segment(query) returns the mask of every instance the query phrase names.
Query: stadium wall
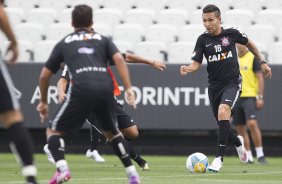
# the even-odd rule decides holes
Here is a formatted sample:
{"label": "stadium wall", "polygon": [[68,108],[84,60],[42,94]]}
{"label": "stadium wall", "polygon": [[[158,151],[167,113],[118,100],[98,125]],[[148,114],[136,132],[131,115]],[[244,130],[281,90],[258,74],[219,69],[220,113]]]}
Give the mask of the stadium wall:
{"label": "stadium wall", "polygon": [[[186,130],[194,132],[204,130],[216,130],[217,126],[212,114],[208,98],[207,81],[207,75],[205,66],[197,73],[186,76],[180,76],[179,71],[180,65],[168,64],[165,71],[161,72],[150,67],[142,65],[129,65],[132,81],[137,97],[137,108],[135,111],[124,104],[126,110],[134,119],[138,126],[142,130]],[[20,63],[16,65],[10,65],[9,67],[15,86],[17,95],[19,96],[23,111],[25,115],[26,125],[30,128],[41,129],[47,125],[39,123],[39,116],[35,109],[38,103],[40,94],[38,84],[38,80],[43,64],[38,63],[24,64]],[[266,79],[265,94],[265,108],[259,112],[260,127],[264,131],[282,131],[282,122],[281,124],[282,115],[281,111],[282,107],[282,88],[281,81],[282,65],[272,65],[273,75],[272,79]],[[57,96],[56,82],[59,77],[59,73],[52,79],[49,90],[50,118],[59,107]],[[124,92],[119,98],[121,103],[124,103]]]}

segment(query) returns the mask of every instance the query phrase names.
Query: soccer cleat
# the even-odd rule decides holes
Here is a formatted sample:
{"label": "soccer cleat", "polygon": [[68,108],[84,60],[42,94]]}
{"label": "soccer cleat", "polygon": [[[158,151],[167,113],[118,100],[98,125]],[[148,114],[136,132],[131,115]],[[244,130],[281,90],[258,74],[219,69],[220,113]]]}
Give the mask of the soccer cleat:
{"label": "soccer cleat", "polygon": [[49,149],[48,148],[48,144],[46,144],[43,149],[47,157],[48,161],[52,163],[53,164],[55,164],[55,161]]}
{"label": "soccer cleat", "polygon": [[140,184],[140,180],[138,175],[132,175],[134,176],[130,176],[128,179],[128,184]]}
{"label": "soccer cleat", "polygon": [[265,156],[260,157],[258,159],[258,163],[264,165],[269,163],[267,162]]}
{"label": "soccer cleat", "polygon": [[86,157],[91,158],[89,159],[94,159],[96,162],[101,163],[105,162],[105,159],[101,156],[100,155],[97,150],[90,151],[92,150],[88,149],[86,153]]}
{"label": "soccer cleat", "polygon": [[222,164],[221,157],[216,157],[213,161],[211,165],[208,166],[208,170],[214,172],[219,172],[220,168],[221,169],[223,162]]}
{"label": "soccer cleat", "polygon": [[241,162],[246,163],[248,162],[248,157],[247,152],[244,146],[244,140],[242,136],[238,135],[237,137],[238,137],[242,145],[238,147],[236,147],[237,152],[239,157],[241,161]]}
{"label": "soccer cleat", "polygon": [[52,178],[49,182],[49,184],[59,184],[69,181],[71,179],[71,175],[69,170],[68,170],[64,172],[62,172],[56,171],[56,172]]}
{"label": "soccer cleat", "polygon": [[139,165],[140,166],[142,171],[149,171],[150,169],[149,165],[143,158],[142,161]]}

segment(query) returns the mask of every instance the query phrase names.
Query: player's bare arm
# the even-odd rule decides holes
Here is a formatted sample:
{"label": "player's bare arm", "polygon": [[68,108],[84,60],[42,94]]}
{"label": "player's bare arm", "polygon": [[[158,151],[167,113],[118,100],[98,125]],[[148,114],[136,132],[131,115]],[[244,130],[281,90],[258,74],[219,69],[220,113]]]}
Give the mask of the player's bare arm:
{"label": "player's bare arm", "polygon": [[39,80],[39,85],[41,96],[40,101],[37,107],[37,112],[38,110],[41,120],[41,122],[44,122],[48,117],[48,105],[47,98],[49,83],[50,78],[53,74],[50,70],[45,67],[44,67],[41,72]]}
{"label": "player's bare arm", "polygon": [[65,92],[68,81],[68,80],[62,77],[58,80],[57,84],[58,96],[59,103],[61,103],[65,100],[66,96],[67,96]]}
{"label": "player's bare arm", "polygon": [[125,90],[126,100],[129,105],[134,107],[134,108],[136,107],[135,100],[135,93],[133,92],[131,83],[129,73],[128,68],[125,62],[124,61],[123,56],[118,52],[113,55],[113,58],[112,58],[119,73],[125,88]]}
{"label": "player's bare arm", "polygon": [[5,33],[7,37],[10,42],[10,43],[7,49],[7,53],[11,52],[11,58],[7,61],[12,63],[16,61],[18,57],[18,53],[17,42],[14,34],[9,23],[7,16],[4,10],[3,4],[1,2],[0,5],[0,26],[1,30]]}
{"label": "player's bare arm", "polygon": [[257,79],[258,79],[258,95],[256,101],[256,108],[258,109],[262,109],[264,105],[264,81],[263,74],[260,72],[258,72],[255,74]]}
{"label": "player's bare arm", "polygon": [[151,59],[147,59],[137,55],[129,53],[126,53],[126,56],[125,61],[129,63],[141,63],[150,65],[155,68],[162,71],[166,68],[166,66],[163,61],[159,61]]}
{"label": "player's bare arm", "polygon": [[269,77],[270,78],[272,77],[272,73],[271,68],[267,65],[265,60],[264,58],[259,51],[257,47],[252,40],[249,39],[248,43],[246,45],[249,50],[253,53],[255,57],[259,59],[261,63],[261,68],[265,77]]}
{"label": "player's bare arm", "polygon": [[186,66],[188,65],[182,66],[180,68],[180,74],[183,75],[187,75],[188,73],[192,73],[198,71],[200,69],[201,65],[201,63],[194,61],[192,61],[190,65]]}

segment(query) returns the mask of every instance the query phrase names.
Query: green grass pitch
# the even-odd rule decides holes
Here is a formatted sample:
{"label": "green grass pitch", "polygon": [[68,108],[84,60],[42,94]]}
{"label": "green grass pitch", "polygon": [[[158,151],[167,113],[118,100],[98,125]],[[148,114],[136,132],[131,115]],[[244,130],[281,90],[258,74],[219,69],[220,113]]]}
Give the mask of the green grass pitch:
{"label": "green grass pitch", "polygon": [[[249,164],[242,164],[237,157],[225,157],[224,165],[220,173],[212,173],[208,172],[200,174],[189,173],[185,166],[187,156],[143,156],[149,162],[151,170],[146,172],[142,171],[137,167],[141,178],[141,183],[146,184],[167,184],[208,183],[210,184],[215,183],[220,184],[224,183],[233,184],[282,184],[282,157],[277,157],[267,158],[269,162],[269,165]],[[80,184],[126,184],[127,180],[124,169],[122,166],[120,161],[113,155],[103,155],[107,163],[99,164],[94,161],[89,159],[82,155],[67,154],[66,157],[70,166],[73,178],[67,183]],[[15,161],[13,154],[0,154],[0,184],[21,184],[25,183],[20,173],[19,167]],[[54,166],[47,161],[45,155],[41,154],[36,154],[36,162],[39,170],[38,179],[40,183],[47,183],[53,174],[55,170]],[[209,157],[209,161],[212,162],[212,157]]]}

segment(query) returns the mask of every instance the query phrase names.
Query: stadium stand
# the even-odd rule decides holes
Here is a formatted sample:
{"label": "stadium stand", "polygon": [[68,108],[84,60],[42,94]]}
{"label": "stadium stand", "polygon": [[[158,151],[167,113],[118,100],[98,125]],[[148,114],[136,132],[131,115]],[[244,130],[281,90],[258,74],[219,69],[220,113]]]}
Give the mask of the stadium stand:
{"label": "stadium stand", "polygon": [[[18,39],[30,41],[33,46],[45,40],[59,40],[67,33],[72,32],[71,23],[71,12],[73,7],[78,4],[87,4],[92,6],[94,10],[94,29],[98,32],[112,38],[123,47],[135,51],[138,43],[144,44],[143,41],[160,41],[164,43],[166,48],[174,47],[179,42],[191,42],[195,43],[198,36],[205,31],[202,23],[202,8],[207,4],[212,3],[218,5],[222,12],[222,22],[225,27],[238,27],[241,31],[246,32],[249,37],[254,39],[267,55],[271,58],[277,58],[272,51],[272,45],[282,41],[282,30],[277,28],[282,26],[282,0],[254,0],[250,1],[244,0],[172,0],[174,1],[166,0],[141,0],[79,0],[63,0],[59,1],[55,0],[7,0],[5,5],[9,17],[16,32]],[[8,41],[0,35],[1,41]],[[170,58],[171,51],[166,52]],[[30,48],[34,50],[35,46]]]}
{"label": "stadium stand", "polygon": [[53,48],[57,42],[56,40],[43,40],[45,41],[41,41],[37,42],[37,43],[34,48],[34,61],[39,62],[46,62],[46,61],[50,55]]}
{"label": "stadium stand", "polygon": [[161,42],[153,41],[146,41],[144,42],[139,42],[135,47],[134,52],[139,54],[140,55],[146,56],[148,58],[153,58],[157,60],[165,60],[167,56],[166,55],[166,47],[165,43]]}
{"label": "stadium stand", "polygon": [[[32,49],[33,51],[33,45],[30,41],[24,40],[18,40],[19,57],[18,60],[20,62],[31,62],[32,60],[33,54]],[[5,41],[7,42],[4,42],[4,48],[7,48],[10,42],[9,41]]]}
{"label": "stadium stand", "polygon": [[179,63],[184,63],[188,64],[189,63],[194,49],[195,43],[196,42],[177,42],[172,44],[171,44],[168,51],[169,55],[168,56],[168,60],[170,63],[181,64]]}
{"label": "stadium stand", "polygon": [[118,48],[121,52],[133,52],[133,46],[131,42],[121,41],[114,41],[114,42]]}

